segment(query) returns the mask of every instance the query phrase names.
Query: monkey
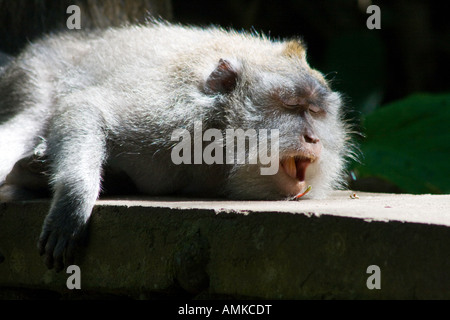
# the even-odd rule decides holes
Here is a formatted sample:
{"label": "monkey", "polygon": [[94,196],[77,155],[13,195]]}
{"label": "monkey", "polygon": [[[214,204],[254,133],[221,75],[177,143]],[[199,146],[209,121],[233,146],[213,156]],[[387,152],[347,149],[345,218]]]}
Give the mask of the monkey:
{"label": "monkey", "polygon": [[[254,200],[288,200],[299,194],[309,185],[313,188],[304,198],[325,198],[330,191],[343,185],[346,160],[350,153],[349,127],[345,121],[341,94],[332,89],[322,73],[310,67],[306,60],[306,47],[300,39],[274,40],[262,34],[231,30],[213,26],[207,27],[187,26],[161,21],[152,21],[145,24],[110,28],[95,31],[63,32],[49,35],[31,43],[0,71],[0,201],[12,201],[16,198],[22,199],[47,186],[52,196],[49,212],[45,218],[38,242],[38,249],[49,269],[61,270],[72,263],[79,244],[85,236],[90,216],[108,175],[126,177],[135,187],[137,192],[151,196],[176,194],[197,197],[213,197]],[[194,135],[195,123],[201,121],[202,132],[212,128],[224,133],[228,129],[254,130],[258,136],[262,130],[277,130],[278,136],[266,133],[267,142],[277,146],[277,173],[261,175],[262,163],[191,163],[174,164],[172,152],[178,142],[171,139],[174,131],[181,128]],[[219,137],[216,152],[231,142]],[[246,160],[253,152],[246,145]]]}

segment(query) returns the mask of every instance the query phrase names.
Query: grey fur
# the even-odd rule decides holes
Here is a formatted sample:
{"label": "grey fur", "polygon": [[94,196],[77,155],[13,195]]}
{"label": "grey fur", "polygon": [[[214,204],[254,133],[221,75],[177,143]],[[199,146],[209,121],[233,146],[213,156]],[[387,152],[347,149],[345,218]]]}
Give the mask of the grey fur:
{"label": "grey fur", "polygon": [[[89,33],[65,33],[49,36],[28,46],[26,50],[4,68],[0,81],[0,186],[0,200],[14,200],[14,187],[19,195],[24,180],[13,167],[21,159],[45,160],[46,173],[36,171],[35,178],[48,179],[53,191],[53,200],[38,243],[41,254],[45,254],[47,267],[59,270],[72,261],[75,245],[84,233],[91,211],[100,192],[103,171],[107,168],[125,173],[142,193],[153,195],[177,193],[198,196],[223,196],[235,199],[286,199],[292,196],[276,183],[273,176],[261,176],[257,165],[173,165],[169,153],[175,143],[169,139],[173,130],[182,127],[192,131],[194,121],[202,120],[204,130],[209,128],[280,129],[280,158],[305,151],[305,142],[300,139],[307,128],[311,128],[322,144],[322,154],[306,171],[306,182],[314,187],[308,197],[324,197],[328,191],[341,185],[345,156],[349,155],[347,127],[342,120],[340,95],[330,90],[320,73],[311,69],[302,55],[285,55],[286,42],[270,40],[264,37],[213,28],[204,29],[159,23],[144,26],[132,26]],[[273,99],[273,94],[289,94],[314,95],[312,103],[319,104],[326,111],[318,116],[310,115],[306,109],[290,110]],[[220,86],[215,90],[207,87],[209,77],[218,67],[219,61],[227,61],[232,68],[231,79],[236,76],[233,86]]]}

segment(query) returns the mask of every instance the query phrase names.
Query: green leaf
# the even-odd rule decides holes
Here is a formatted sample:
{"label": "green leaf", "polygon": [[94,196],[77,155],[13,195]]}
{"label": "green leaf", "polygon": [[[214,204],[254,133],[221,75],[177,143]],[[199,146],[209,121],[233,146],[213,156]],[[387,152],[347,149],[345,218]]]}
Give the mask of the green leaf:
{"label": "green leaf", "polygon": [[450,193],[450,94],[416,94],[401,100],[397,101],[383,107],[364,117],[362,122],[366,137],[360,146],[363,156],[360,163],[354,169],[361,178],[370,177],[379,177],[396,185],[402,190],[409,193]]}

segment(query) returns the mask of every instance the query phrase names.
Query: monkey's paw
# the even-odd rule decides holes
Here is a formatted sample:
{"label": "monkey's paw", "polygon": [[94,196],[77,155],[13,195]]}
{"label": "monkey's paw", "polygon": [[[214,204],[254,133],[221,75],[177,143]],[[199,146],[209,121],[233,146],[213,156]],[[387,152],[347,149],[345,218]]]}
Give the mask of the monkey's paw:
{"label": "monkey's paw", "polygon": [[74,264],[74,255],[78,248],[85,245],[87,241],[87,232],[86,224],[78,222],[75,220],[69,222],[67,221],[61,221],[61,219],[52,219],[52,213],[46,219],[41,233],[39,238],[38,245],[39,254],[44,256],[45,265],[50,269],[54,268],[56,272],[59,272],[68,266]]}

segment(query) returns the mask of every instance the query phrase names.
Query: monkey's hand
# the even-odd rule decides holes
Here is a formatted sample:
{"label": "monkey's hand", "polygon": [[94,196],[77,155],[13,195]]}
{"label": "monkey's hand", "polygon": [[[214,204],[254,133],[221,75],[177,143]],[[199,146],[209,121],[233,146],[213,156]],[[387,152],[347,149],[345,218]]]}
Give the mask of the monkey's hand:
{"label": "monkey's hand", "polygon": [[70,265],[74,264],[74,255],[77,249],[81,245],[85,245],[87,241],[87,222],[90,212],[82,212],[82,210],[90,210],[76,200],[71,203],[62,204],[68,200],[59,200],[52,208],[44,222],[43,228],[38,241],[38,249],[41,256],[45,255],[45,265],[50,269],[54,268],[58,272]]}
{"label": "monkey's hand", "polygon": [[[62,168],[69,168],[63,172],[57,169],[57,173],[53,173],[53,186],[55,190],[51,207],[49,213],[45,219],[43,227],[38,243],[38,249],[40,254],[45,256],[45,264],[50,269],[55,268],[57,272],[74,263],[74,254],[77,246],[86,242],[86,238],[88,221],[100,189],[100,182],[101,160],[95,161],[95,153],[91,152],[91,157],[88,161],[91,169],[86,172],[86,167],[84,164],[81,168],[74,163],[70,166],[63,164]],[[97,154],[97,158],[101,158],[101,156]]]}

